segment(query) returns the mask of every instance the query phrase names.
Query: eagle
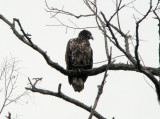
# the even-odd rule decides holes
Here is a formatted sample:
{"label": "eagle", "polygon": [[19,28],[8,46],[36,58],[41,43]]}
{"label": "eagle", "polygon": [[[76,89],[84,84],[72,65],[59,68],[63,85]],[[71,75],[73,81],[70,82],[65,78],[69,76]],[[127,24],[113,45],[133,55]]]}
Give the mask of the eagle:
{"label": "eagle", "polygon": [[[77,38],[70,39],[68,42],[66,49],[65,59],[66,63],[66,69],[69,70],[75,70],[80,71],[86,69],[92,69],[93,65],[93,52],[91,47],[90,44],[89,40],[92,39],[93,41],[93,38],[91,32],[87,30],[81,30]],[[84,75],[79,75],[75,76],[68,76],[68,80],[70,85],[72,85],[75,92],[79,92],[83,90],[84,88],[84,84],[88,76]]]}

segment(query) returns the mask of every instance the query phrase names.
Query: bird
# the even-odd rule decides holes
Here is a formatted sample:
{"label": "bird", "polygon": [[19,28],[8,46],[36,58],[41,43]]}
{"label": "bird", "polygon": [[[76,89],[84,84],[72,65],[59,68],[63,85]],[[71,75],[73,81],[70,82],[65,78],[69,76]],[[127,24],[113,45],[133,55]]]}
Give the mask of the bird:
{"label": "bird", "polygon": [[[80,72],[81,70],[92,69],[93,65],[93,53],[89,40],[92,39],[93,41],[93,37],[90,31],[86,30],[81,30],[83,31],[80,31],[77,38],[73,38],[69,40],[67,44],[65,57],[66,65],[66,69],[69,70],[75,70]],[[75,92],[81,92],[84,88],[84,84],[88,76],[84,75],[77,75],[73,76],[68,76],[68,79],[70,86],[71,84]]]}

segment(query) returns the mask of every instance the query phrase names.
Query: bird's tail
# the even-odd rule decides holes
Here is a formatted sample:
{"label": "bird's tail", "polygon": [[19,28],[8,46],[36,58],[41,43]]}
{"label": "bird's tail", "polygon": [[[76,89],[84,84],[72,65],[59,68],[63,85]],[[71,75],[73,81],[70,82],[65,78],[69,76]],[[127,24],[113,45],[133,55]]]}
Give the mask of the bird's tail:
{"label": "bird's tail", "polygon": [[84,82],[83,77],[72,77],[72,85],[75,91],[81,92],[84,88]]}

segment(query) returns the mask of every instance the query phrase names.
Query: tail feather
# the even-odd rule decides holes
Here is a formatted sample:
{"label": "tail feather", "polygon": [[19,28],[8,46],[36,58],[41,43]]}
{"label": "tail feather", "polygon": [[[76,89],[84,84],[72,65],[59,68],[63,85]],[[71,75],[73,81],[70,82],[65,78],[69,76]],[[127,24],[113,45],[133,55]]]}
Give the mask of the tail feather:
{"label": "tail feather", "polygon": [[72,77],[72,85],[74,89],[74,90],[79,92],[83,90],[84,88],[84,82],[83,77]]}

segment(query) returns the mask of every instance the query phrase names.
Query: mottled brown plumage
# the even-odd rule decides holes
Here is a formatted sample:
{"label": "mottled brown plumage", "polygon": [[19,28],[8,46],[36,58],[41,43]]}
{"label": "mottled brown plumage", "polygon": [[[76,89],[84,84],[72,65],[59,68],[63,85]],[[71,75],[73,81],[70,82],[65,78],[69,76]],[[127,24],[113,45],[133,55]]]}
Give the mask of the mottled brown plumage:
{"label": "mottled brown plumage", "polygon": [[[71,39],[69,41],[67,45],[66,52],[65,60],[66,60],[67,69],[70,70],[77,70],[79,71],[83,69],[91,69],[93,65],[93,55],[91,47],[89,41],[89,39],[93,39],[92,35],[89,31],[85,30],[84,30],[80,32],[77,38]],[[83,90],[84,86],[84,82],[86,81],[87,77],[88,76],[80,75],[78,76],[68,76],[69,83],[73,86],[74,90],[79,92]]]}

